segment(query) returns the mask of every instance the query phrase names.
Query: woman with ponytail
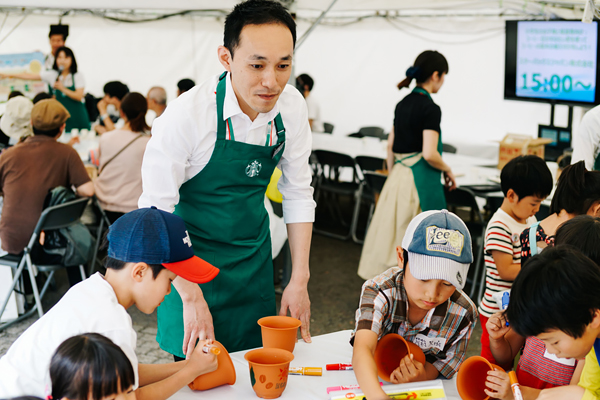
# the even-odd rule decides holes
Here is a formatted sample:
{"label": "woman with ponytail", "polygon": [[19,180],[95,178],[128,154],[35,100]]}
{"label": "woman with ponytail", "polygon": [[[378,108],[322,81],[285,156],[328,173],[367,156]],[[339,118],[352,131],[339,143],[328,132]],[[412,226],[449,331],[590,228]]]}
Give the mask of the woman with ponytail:
{"label": "woman with ponytail", "polygon": [[560,225],[578,215],[588,215],[600,218],[600,171],[588,171],[583,160],[566,167],[561,174],[550,206],[550,216],[523,231],[520,237],[521,243],[521,265],[549,245],[554,245],[555,233]]}
{"label": "woman with ponytail", "polygon": [[387,164],[390,172],[382,191],[365,240],[358,271],[359,276],[365,279],[370,279],[396,265],[396,246],[400,244],[410,221],[422,211],[446,209],[444,186],[441,182],[442,173],[447,187],[452,190],[456,187],[455,178],[450,168],[441,158],[442,142],[440,125],[441,117],[440,107],[433,102],[431,95],[439,91],[449,70],[447,61],[443,55],[436,51],[425,51],[418,56],[413,65],[406,72],[406,78],[397,85],[398,89],[408,88],[414,79],[417,86],[396,105],[394,124],[388,139],[388,149]]}
{"label": "woman with ponytail", "polygon": [[138,208],[137,202],[142,193],[141,165],[146,146],[150,138],[149,129],[145,120],[147,109],[147,100],[141,93],[131,92],[126,95],[121,102],[120,109],[121,116],[125,122],[123,128],[107,132],[100,137],[99,150],[99,164],[98,177],[94,182],[96,194],[111,223],[123,214]]}

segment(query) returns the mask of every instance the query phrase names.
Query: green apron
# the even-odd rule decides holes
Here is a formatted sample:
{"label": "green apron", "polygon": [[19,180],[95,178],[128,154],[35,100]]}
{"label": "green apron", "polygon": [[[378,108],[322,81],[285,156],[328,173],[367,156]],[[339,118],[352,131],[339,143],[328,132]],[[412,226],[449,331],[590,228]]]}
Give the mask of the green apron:
{"label": "green apron", "polygon": [[[437,210],[446,209],[446,204],[444,190],[444,186],[441,181],[441,171],[432,167],[424,158],[422,158],[410,167],[412,171],[419,199],[420,205],[422,211]],[[415,87],[412,91],[427,96],[431,98],[430,94],[425,90],[419,87]],[[441,155],[443,150],[441,132],[440,130],[437,150]],[[417,156],[423,153],[416,153],[395,161],[404,165],[401,161]]]}
{"label": "green apron", "polygon": [[[595,160],[593,170],[596,171],[600,171],[600,153]],[[600,358],[599,359],[600,361]]]}
{"label": "green apron", "polygon": [[[173,213],[184,218],[196,255],[219,268],[221,272],[213,281],[200,285],[212,315],[216,339],[230,352],[262,346],[261,333],[256,320],[276,313],[269,219],[264,206],[264,196],[272,174],[282,155],[285,144],[285,129],[279,113],[275,119],[278,140],[275,145],[269,146],[270,133],[264,146],[248,144],[235,141],[231,120],[227,120],[230,137],[228,141],[226,123],[223,119],[223,104],[225,96],[226,80],[223,73],[218,84],[216,93],[217,107],[217,137],[214,150],[209,162],[202,171],[180,187],[180,200]],[[161,348],[170,353],[182,357],[182,346],[184,338],[182,304],[179,294],[174,288],[158,309],[158,328],[157,339]]]}
{"label": "green apron", "polygon": [[[69,132],[72,129],[90,129],[91,126],[88,113],[85,106],[82,102],[70,98],[61,91],[54,89],[49,85],[51,91],[50,93],[54,92],[56,99],[68,110],[70,117],[66,122],[65,132]],[[71,74],[72,80],[72,86],[68,88],[73,91],[76,91],[73,74]]]}

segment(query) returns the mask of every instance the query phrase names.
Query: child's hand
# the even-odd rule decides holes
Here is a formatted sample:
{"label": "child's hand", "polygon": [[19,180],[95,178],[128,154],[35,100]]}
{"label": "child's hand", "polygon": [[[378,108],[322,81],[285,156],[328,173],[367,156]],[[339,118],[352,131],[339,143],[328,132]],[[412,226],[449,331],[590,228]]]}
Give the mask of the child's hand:
{"label": "child's hand", "polygon": [[394,370],[390,376],[391,380],[391,383],[397,384],[402,383],[414,382],[427,380],[426,371],[424,365],[420,362],[413,359],[414,356],[412,354],[406,356],[401,360],[398,368]]}
{"label": "child's hand", "polygon": [[492,315],[488,320],[486,324],[486,328],[488,332],[490,339],[497,340],[503,338],[510,328],[507,324],[507,320],[503,312],[499,312]]}
{"label": "child's hand", "polygon": [[489,371],[487,376],[485,393],[491,398],[505,400],[513,400],[513,396],[509,377],[507,373],[503,371]]}
{"label": "child's hand", "polygon": [[211,340],[200,340],[196,346],[190,358],[189,357],[188,365],[195,369],[198,376],[207,373],[212,372],[216,370],[218,365],[217,361],[217,357],[211,352],[205,353],[203,351],[203,346],[210,346],[213,341]]}

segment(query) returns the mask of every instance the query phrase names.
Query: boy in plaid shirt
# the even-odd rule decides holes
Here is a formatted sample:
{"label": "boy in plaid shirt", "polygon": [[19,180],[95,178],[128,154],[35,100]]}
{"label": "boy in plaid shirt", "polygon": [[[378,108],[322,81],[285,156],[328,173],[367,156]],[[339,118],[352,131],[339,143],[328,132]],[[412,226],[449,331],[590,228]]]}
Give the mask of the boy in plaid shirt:
{"label": "boy in plaid shirt", "polygon": [[378,381],[374,353],[378,342],[386,333],[396,333],[419,346],[426,356],[425,365],[408,356],[398,361],[398,367],[391,375],[391,383],[403,383],[436,379],[440,374],[447,378],[453,377],[461,365],[477,316],[476,306],[462,291],[470,264],[473,260],[470,235],[465,223],[452,213],[443,210],[424,212],[415,217],[409,225],[402,242],[402,248],[398,247],[398,267],[394,267],[364,284],[359,307],[356,313],[356,327],[351,342],[354,346],[353,357],[353,368],[362,391],[369,398],[387,398]]}

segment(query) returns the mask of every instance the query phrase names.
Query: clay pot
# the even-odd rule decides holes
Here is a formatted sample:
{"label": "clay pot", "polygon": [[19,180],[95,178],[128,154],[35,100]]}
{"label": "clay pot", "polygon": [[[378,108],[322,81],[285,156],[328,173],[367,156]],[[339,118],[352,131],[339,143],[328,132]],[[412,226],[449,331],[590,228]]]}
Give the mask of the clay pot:
{"label": "clay pot", "polygon": [[374,358],[377,368],[379,377],[387,382],[391,381],[390,376],[393,371],[399,367],[401,359],[405,357],[408,354],[413,354],[413,359],[422,363],[425,364],[425,356],[422,350],[415,344],[406,340],[400,335],[393,333],[389,333],[382,338],[378,343],[375,351]]}
{"label": "clay pot", "polygon": [[232,385],[236,382],[236,374],[234,366],[230,357],[227,351],[222,344],[216,341],[212,343],[221,350],[217,357],[218,366],[216,370],[212,372],[198,376],[193,382],[188,385],[192,390],[204,390],[211,389],[215,387],[227,384]]}
{"label": "clay pot", "polygon": [[457,387],[459,394],[463,400],[487,400],[491,398],[485,394],[484,390],[486,387],[487,373],[492,370],[504,371],[501,367],[490,363],[488,360],[480,356],[472,356],[463,362],[457,374]]}
{"label": "clay pot", "polygon": [[264,317],[258,320],[258,324],[261,326],[262,342],[264,348],[277,348],[293,352],[297,338],[297,329],[301,326],[301,322],[298,319],[286,316],[270,316],[268,317]]}
{"label": "clay pot", "polygon": [[249,351],[244,356],[249,364],[250,378],[253,389],[258,397],[269,399],[278,398],[283,392],[287,384],[289,367],[289,363],[295,358],[290,351],[274,348],[263,348]]}

